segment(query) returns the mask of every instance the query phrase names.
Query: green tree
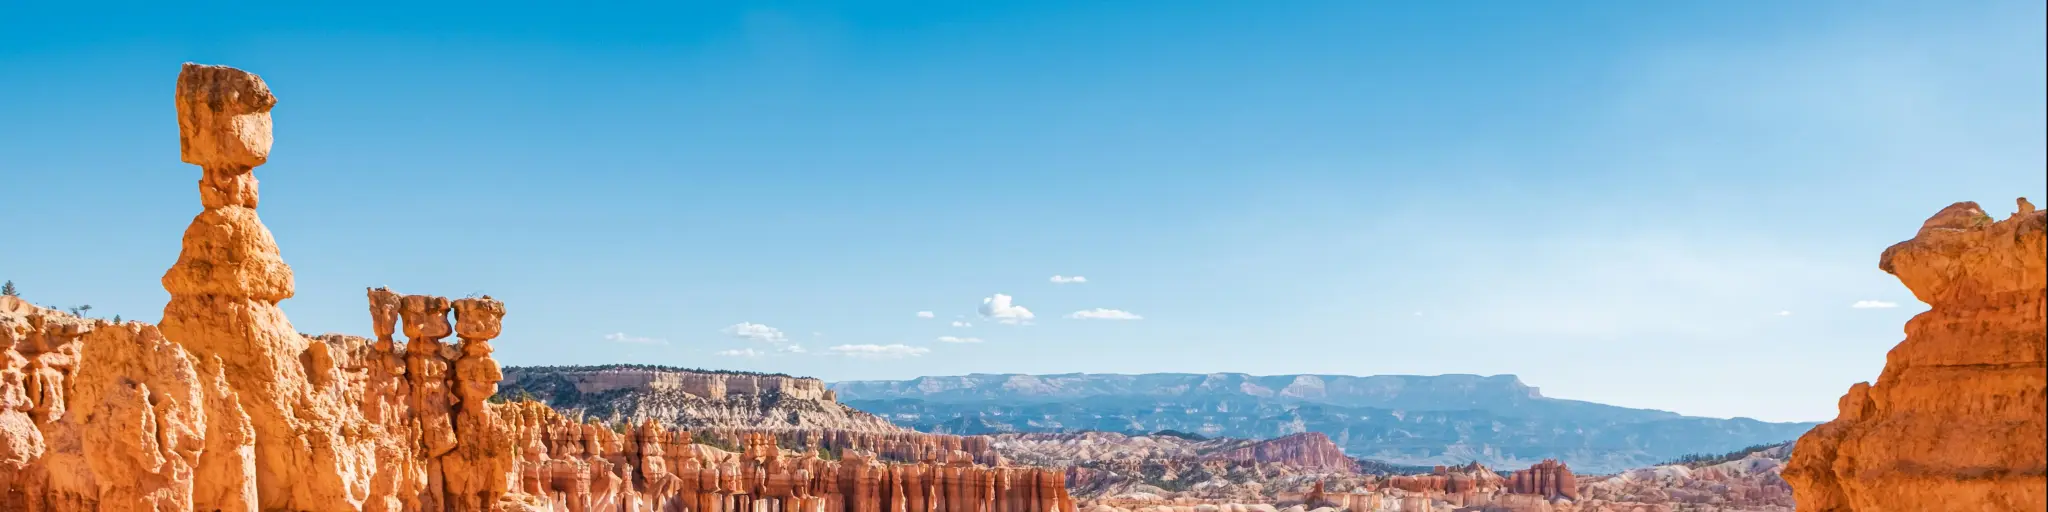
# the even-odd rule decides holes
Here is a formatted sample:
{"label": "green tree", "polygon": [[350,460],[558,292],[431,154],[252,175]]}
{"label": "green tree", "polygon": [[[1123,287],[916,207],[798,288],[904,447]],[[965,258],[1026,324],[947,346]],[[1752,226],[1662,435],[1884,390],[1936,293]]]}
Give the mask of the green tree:
{"label": "green tree", "polygon": [[14,283],[10,280],[4,282],[4,284],[0,284],[0,295],[19,297],[18,289]]}

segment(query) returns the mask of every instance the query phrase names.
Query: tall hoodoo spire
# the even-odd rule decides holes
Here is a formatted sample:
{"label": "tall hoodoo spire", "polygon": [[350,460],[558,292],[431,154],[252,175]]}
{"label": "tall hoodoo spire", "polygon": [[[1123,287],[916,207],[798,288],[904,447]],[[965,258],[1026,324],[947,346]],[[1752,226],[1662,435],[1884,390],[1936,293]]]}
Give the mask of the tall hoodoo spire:
{"label": "tall hoodoo spire", "polygon": [[[338,395],[323,391],[308,374],[332,371],[302,363],[310,342],[293,328],[276,303],[294,294],[293,277],[272,236],[257,215],[258,189],[253,170],[267,161],[272,144],[270,111],[278,101],[259,76],[239,69],[187,63],[178,76],[176,98],[182,160],[203,168],[199,187],[202,209],[184,233],[180,256],[161,281],[171,296],[160,325],[163,335],[203,360],[219,358],[229,387],[236,392],[253,428],[253,468],[234,468],[255,477],[259,509],[358,510],[374,464],[373,440],[344,438],[348,418]],[[208,495],[209,475],[198,475],[196,494]],[[315,358],[315,366],[332,359]]]}

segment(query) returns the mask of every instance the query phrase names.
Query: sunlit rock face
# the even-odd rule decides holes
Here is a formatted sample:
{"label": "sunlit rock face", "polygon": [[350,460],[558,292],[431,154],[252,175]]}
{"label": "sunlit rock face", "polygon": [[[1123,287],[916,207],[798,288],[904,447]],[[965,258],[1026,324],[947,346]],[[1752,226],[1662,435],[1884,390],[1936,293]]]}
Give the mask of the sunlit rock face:
{"label": "sunlit rock face", "polygon": [[2021,198],[2016,214],[1997,222],[1972,202],[1950,205],[1925,222],[1915,237],[1884,250],[1879,267],[1896,276],[1930,309],[1906,323],[1906,339],[1892,350],[1876,384],[1858,383],[1840,400],[1840,416],[1801,437],[1783,477],[1793,485],[1799,510],[1818,512],[1857,511],[2048,510],[2048,427],[2048,376],[2043,367],[2048,358],[2048,269],[2044,213]]}
{"label": "sunlit rock face", "polygon": [[[629,426],[566,416],[537,402],[496,400],[505,373],[491,356],[507,306],[488,296],[457,299],[373,289],[367,291],[373,338],[338,335],[306,336],[295,331],[277,303],[293,295],[292,273],[260,218],[254,169],[267,161],[271,144],[269,112],[278,100],[255,74],[227,67],[186,64],[175,93],[183,161],[200,166],[200,211],[184,234],[181,255],[161,280],[171,297],[159,324],[83,319],[0,295],[0,511],[378,511],[705,511],[876,512],[880,511],[1072,512],[1062,472],[978,464],[987,440],[893,432],[841,437],[830,455],[782,449],[779,438],[827,438],[827,432],[719,432],[731,450],[694,443],[692,433],[651,421]],[[728,387],[785,385],[776,392],[830,400],[820,384],[752,382]],[[904,462],[882,463],[873,449],[891,447]]]}

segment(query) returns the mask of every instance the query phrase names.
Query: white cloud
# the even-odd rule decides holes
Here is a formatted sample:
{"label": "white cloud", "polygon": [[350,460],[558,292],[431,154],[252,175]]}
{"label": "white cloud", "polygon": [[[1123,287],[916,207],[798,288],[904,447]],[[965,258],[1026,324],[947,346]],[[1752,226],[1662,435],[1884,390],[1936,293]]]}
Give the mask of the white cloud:
{"label": "white cloud", "polygon": [[1083,276],[1070,276],[1055,275],[1050,278],[1050,282],[1057,284],[1081,284],[1087,282],[1087,278]]}
{"label": "white cloud", "polygon": [[1120,310],[1099,308],[1088,310],[1077,311],[1068,315],[1068,318],[1073,319],[1124,320],[1140,320],[1143,318],[1136,314]]}
{"label": "white cloud", "polygon": [[766,354],[764,352],[758,351],[751,348],[735,349],[715,352],[716,355],[732,357],[759,357]]}
{"label": "white cloud", "polygon": [[984,340],[977,338],[969,337],[942,336],[937,338],[937,341],[947,343],[980,343]]}
{"label": "white cloud", "polygon": [[1899,307],[1897,303],[1893,302],[1874,300],[1859,300],[1851,305],[1852,308],[1862,309],[1883,308],[1894,308]]}
{"label": "white cloud", "polygon": [[779,329],[764,325],[746,322],[742,322],[725,328],[721,331],[735,337],[755,341],[779,345],[787,342],[787,336]]}
{"label": "white cloud", "polygon": [[917,318],[927,319],[934,318],[935,314],[930,311],[920,311],[916,313]]}
{"label": "white cloud", "polygon": [[777,348],[776,351],[778,352],[795,353],[799,354],[808,353],[807,349],[799,345],[792,344],[784,347]]}
{"label": "white cloud", "polygon": [[971,323],[963,321],[954,321],[950,323],[954,327],[965,328],[972,327]]}
{"label": "white cloud", "polygon": [[1788,310],[1782,310],[1777,313],[1777,316],[1791,316],[1793,313]]}
{"label": "white cloud", "polygon": [[666,340],[646,337],[632,336],[622,332],[615,332],[604,336],[604,339],[614,342],[623,343],[649,345],[665,345],[669,343]]}
{"label": "white cloud", "polygon": [[983,317],[999,323],[1014,325],[1029,323],[1035,316],[1031,311],[1024,307],[1014,304],[1011,296],[998,293],[984,299],[978,311]]}
{"label": "white cloud", "polygon": [[930,352],[930,349],[921,347],[913,347],[901,344],[880,345],[872,344],[861,344],[857,345],[841,345],[828,348],[833,353],[849,357],[873,359],[894,359],[920,356]]}

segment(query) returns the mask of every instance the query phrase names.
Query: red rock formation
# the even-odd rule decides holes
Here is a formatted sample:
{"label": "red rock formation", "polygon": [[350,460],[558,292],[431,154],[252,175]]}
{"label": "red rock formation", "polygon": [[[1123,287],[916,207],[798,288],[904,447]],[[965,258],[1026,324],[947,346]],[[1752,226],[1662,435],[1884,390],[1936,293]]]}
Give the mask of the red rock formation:
{"label": "red rock formation", "polygon": [[[1061,472],[974,464],[989,447],[987,439],[884,433],[792,431],[774,433],[844,454],[843,461],[777,448],[778,440],[762,432],[731,432],[741,449],[728,451],[693,443],[691,434],[651,422],[608,425],[565,416],[536,402],[492,403],[504,373],[490,355],[506,307],[489,296],[456,300],[373,289],[368,294],[375,340],[339,335],[308,337],[295,332],[276,304],[293,294],[291,275],[254,211],[258,197],[251,170],[265,161],[270,142],[268,111],[276,102],[260,79],[237,69],[186,65],[177,95],[184,159],[205,169],[200,184],[203,211],[186,231],[181,257],[162,280],[171,297],[161,326],[81,319],[0,296],[0,511],[486,511],[901,512],[913,488],[933,512],[1072,512]],[[884,464],[868,451],[881,448],[919,464]]]}
{"label": "red rock formation", "polygon": [[1953,204],[1926,221],[1913,239],[1891,246],[1878,263],[1932,308],[1906,323],[1906,339],[1892,350],[1876,384],[1858,383],[1840,400],[1840,417],[1802,436],[1783,475],[1793,486],[1799,510],[1815,512],[1899,510],[2048,510],[2048,414],[2048,281],[2048,217],[2021,198],[2017,213],[1996,223],[1973,202]]}
{"label": "red rock formation", "polygon": [[1468,465],[1451,467],[1437,466],[1430,475],[1399,475],[1389,478],[1387,485],[1392,488],[1413,492],[1460,494],[1471,493],[1492,492],[1500,489],[1505,482],[1503,478],[1476,462]]}
{"label": "red rock formation", "polygon": [[1527,470],[1514,472],[1507,478],[1506,489],[1509,493],[1539,495],[1548,498],[1564,498],[1577,500],[1579,496],[1577,480],[1567,465],[1553,459],[1546,459],[1534,465]]}

